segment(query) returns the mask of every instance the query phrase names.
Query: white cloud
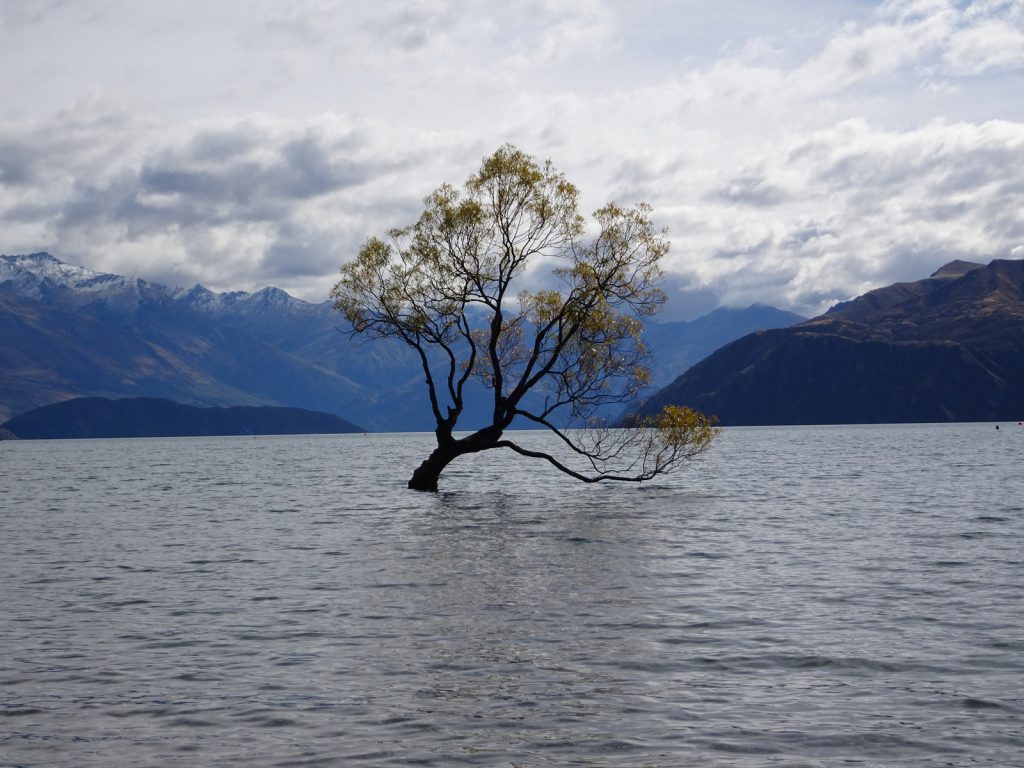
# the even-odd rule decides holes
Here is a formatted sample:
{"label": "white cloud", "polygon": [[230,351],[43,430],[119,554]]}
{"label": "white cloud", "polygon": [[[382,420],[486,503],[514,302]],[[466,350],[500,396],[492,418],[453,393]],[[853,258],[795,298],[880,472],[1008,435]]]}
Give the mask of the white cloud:
{"label": "white cloud", "polygon": [[[1024,236],[1024,168],[1024,124],[991,121],[980,125],[936,122],[908,132],[886,131],[852,120],[780,147],[765,163],[767,177],[787,175],[802,194],[788,197],[768,216],[752,219],[740,215],[735,205],[722,209],[721,231],[745,232],[758,243],[742,250],[752,257],[732,273],[721,265],[734,262],[734,248],[727,245],[721,253],[705,254],[704,261],[726,287],[725,300],[741,303],[769,298],[763,294],[782,288],[771,283],[780,274],[789,275],[782,295],[807,312],[824,308],[814,302],[844,297],[879,284],[919,278],[954,256],[981,261],[1009,255]],[[706,248],[728,241],[720,231],[703,238]],[[783,225],[766,238],[767,225]]]}
{"label": "white cloud", "polygon": [[982,24],[958,31],[951,39],[949,47],[945,55],[945,60],[951,68],[963,74],[977,75],[995,70],[1018,69],[1024,66],[1024,32],[1002,21],[987,21]]}

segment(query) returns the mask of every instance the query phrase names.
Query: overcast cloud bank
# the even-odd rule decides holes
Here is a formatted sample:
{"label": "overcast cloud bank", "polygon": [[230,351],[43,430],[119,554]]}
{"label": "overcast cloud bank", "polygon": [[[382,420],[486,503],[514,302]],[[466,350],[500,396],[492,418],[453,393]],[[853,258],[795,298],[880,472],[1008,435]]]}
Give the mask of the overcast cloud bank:
{"label": "overcast cloud bank", "polygon": [[585,207],[647,199],[672,235],[669,284],[678,295],[671,316],[689,317],[720,303],[739,306],[761,301],[809,314],[881,284],[918,278],[950,259],[1024,258],[1024,1],[961,3],[921,0],[876,5],[780,3],[770,15],[751,2],[728,3],[713,12],[688,3],[533,0],[494,10],[458,0],[377,4],[302,2],[287,6],[235,2],[151,4],[91,3],[0,4],[0,56],[8,73],[0,90],[11,117],[0,123],[0,253],[47,251],[97,270],[133,274],[169,284],[252,290],[272,283],[311,301],[325,298],[339,263],[351,257],[365,237],[414,219],[422,196],[443,181],[461,182],[486,154],[507,140],[553,162],[583,189]]}

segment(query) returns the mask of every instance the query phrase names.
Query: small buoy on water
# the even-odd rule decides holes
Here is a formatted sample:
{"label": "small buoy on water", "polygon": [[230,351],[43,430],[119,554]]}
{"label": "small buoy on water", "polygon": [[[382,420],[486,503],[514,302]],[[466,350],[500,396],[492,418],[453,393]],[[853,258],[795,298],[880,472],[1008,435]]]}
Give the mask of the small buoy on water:
{"label": "small buoy on water", "polygon": [[1000,428],[998,424],[995,427],[996,430],[999,430]]}

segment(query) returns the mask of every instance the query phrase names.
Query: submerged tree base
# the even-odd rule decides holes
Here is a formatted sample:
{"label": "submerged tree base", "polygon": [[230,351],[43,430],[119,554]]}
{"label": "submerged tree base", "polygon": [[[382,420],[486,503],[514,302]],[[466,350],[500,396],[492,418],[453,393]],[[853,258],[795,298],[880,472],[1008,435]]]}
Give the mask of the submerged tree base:
{"label": "submerged tree base", "polygon": [[439,455],[441,449],[436,449],[414,472],[408,483],[408,489],[427,492],[437,492],[440,474],[451,460],[455,458],[454,454],[447,458],[443,455]]}
{"label": "submerged tree base", "polygon": [[438,492],[438,485],[439,475],[433,476],[424,476],[417,472],[413,476],[408,483],[408,489],[424,492]]}
{"label": "submerged tree base", "polygon": [[408,483],[408,489],[420,491],[437,492],[439,476],[447,466],[459,456],[498,447],[502,431],[490,425],[456,441],[448,429],[441,428],[437,431],[438,445],[415,471]]}

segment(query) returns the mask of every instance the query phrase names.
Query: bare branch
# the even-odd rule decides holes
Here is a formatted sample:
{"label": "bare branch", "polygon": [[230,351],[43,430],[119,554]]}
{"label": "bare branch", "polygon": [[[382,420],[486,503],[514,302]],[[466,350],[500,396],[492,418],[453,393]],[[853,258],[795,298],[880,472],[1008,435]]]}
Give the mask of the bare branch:
{"label": "bare branch", "polygon": [[526,449],[509,440],[501,440],[496,443],[495,447],[501,447],[508,448],[523,456],[545,460],[565,474],[587,483],[594,483],[604,481],[635,482],[643,482],[651,479],[661,473],[651,471],[636,475],[618,475],[610,473],[604,473],[588,476],[578,472],[568,467],[549,454],[543,452]]}

